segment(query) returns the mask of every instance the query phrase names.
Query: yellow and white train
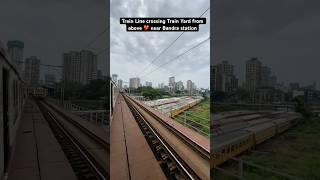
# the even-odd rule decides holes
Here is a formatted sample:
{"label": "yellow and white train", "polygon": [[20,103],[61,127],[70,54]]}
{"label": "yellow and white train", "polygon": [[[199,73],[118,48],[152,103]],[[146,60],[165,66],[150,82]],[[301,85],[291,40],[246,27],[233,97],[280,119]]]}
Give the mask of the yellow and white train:
{"label": "yellow and white train", "polygon": [[282,118],[271,120],[269,122],[249,127],[244,129],[229,133],[225,138],[220,139],[217,141],[218,138],[212,138],[211,141],[212,145],[211,146],[211,168],[214,168],[218,166],[231,158],[251,149],[255,148],[255,146],[287,130],[291,127],[296,124],[301,117],[300,114],[293,113],[286,118]]}

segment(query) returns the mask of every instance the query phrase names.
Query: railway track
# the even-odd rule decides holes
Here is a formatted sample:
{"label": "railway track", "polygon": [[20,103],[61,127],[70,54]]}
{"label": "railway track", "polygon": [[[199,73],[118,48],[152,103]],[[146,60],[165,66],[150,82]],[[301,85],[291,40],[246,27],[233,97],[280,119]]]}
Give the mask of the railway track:
{"label": "railway track", "polygon": [[[109,153],[109,147],[107,143],[103,140],[81,126],[61,113],[45,102],[38,100],[37,103],[41,111],[48,123],[67,158],[70,164],[79,180],[105,180],[110,178],[106,160]],[[79,140],[81,139],[85,139],[85,141]],[[105,156],[105,159],[102,157]]]}
{"label": "railway track", "polygon": [[210,175],[210,153],[194,142],[173,128],[168,126],[165,122],[161,122],[161,119],[137,103],[130,97],[124,94],[123,93],[124,98],[146,139],[161,167],[168,179],[209,179]]}

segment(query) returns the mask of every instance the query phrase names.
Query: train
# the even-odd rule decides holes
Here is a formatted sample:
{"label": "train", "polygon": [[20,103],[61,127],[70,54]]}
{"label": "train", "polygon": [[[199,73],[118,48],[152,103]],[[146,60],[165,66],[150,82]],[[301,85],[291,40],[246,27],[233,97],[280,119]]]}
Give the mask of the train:
{"label": "train", "polygon": [[10,152],[14,145],[17,133],[16,133],[19,126],[20,120],[21,115],[27,98],[26,87],[24,82],[18,71],[15,67],[8,55],[4,47],[0,41],[0,84],[1,82],[0,89],[0,144],[0,180],[4,175],[7,170]]}
{"label": "train", "polygon": [[[198,99],[197,99],[193,102],[184,106],[178,107],[180,108],[173,110],[175,111],[172,111],[170,116],[172,117],[170,118],[173,118],[186,111],[187,110],[200,103],[203,99],[202,97],[198,97]],[[188,98],[192,98],[190,97],[185,97]]]}
{"label": "train", "polygon": [[48,92],[48,89],[44,87],[31,87],[29,88],[28,89],[28,93],[34,97],[34,98],[39,99],[43,99],[47,96]]}
{"label": "train", "polygon": [[242,153],[253,149],[258,145],[271,138],[277,135],[282,133],[287,130],[291,127],[298,123],[299,119],[301,119],[301,115],[293,112],[292,116],[288,116],[288,118],[282,118],[270,120],[269,122],[245,128],[242,130],[235,131],[230,133],[230,137],[236,137],[231,140],[222,142],[219,143],[219,146],[214,146],[215,143],[213,138],[212,150],[211,167],[214,168],[222,164],[231,158],[241,154]]}

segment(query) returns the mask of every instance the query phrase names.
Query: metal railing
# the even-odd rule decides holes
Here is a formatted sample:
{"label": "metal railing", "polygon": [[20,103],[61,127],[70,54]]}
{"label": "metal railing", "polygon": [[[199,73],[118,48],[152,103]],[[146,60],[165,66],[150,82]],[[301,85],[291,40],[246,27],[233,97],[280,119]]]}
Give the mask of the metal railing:
{"label": "metal railing", "polygon": [[[250,173],[254,173],[262,178],[270,178],[272,177],[281,179],[292,180],[303,180],[303,178],[294,176],[271,168],[260,165],[247,161],[244,160],[240,158],[230,157],[231,162],[234,165],[232,170],[223,169],[222,167],[215,167],[213,170],[213,178],[217,178],[222,175],[223,176],[232,177],[236,179],[245,180],[247,180],[251,178],[246,175]],[[215,153],[218,154],[220,153]]]}
{"label": "metal railing", "polygon": [[61,101],[54,99],[50,98],[49,101],[58,106],[63,108],[68,111],[88,121],[101,127],[109,126],[110,124],[108,120],[108,114],[106,110],[94,110],[75,104],[70,101],[64,101],[64,103],[62,106]]}
{"label": "metal railing", "polygon": [[[189,128],[190,128],[206,136],[210,137],[210,124],[210,119],[206,119],[198,116],[193,115],[187,111],[182,114],[176,116],[175,119],[176,120]],[[209,125],[205,125],[208,124],[209,124]],[[203,123],[204,122],[206,123]]]}

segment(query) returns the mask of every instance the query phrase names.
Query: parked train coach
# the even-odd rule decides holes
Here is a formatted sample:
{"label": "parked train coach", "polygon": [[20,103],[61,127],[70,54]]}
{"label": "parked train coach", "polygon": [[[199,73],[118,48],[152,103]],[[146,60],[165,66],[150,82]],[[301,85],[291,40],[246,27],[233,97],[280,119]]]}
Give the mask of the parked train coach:
{"label": "parked train coach", "polygon": [[16,132],[19,125],[19,121],[21,113],[22,112],[27,95],[25,90],[24,83],[21,77],[10,61],[5,51],[2,47],[0,41],[0,84],[1,82],[0,89],[0,180],[3,176],[7,169],[11,147],[14,145],[16,137]]}
{"label": "parked train coach", "polygon": [[236,131],[227,134],[219,138],[214,139],[212,143],[218,145],[216,146],[213,145],[212,159],[211,161],[213,168],[223,163],[229,159],[238,155],[245,151],[249,150],[271,138],[287,130],[294,125],[297,124],[298,120],[301,119],[301,115],[297,113],[291,112],[293,113],[288,113],[286,118],[270,119],[269,122],[262,123]]}

